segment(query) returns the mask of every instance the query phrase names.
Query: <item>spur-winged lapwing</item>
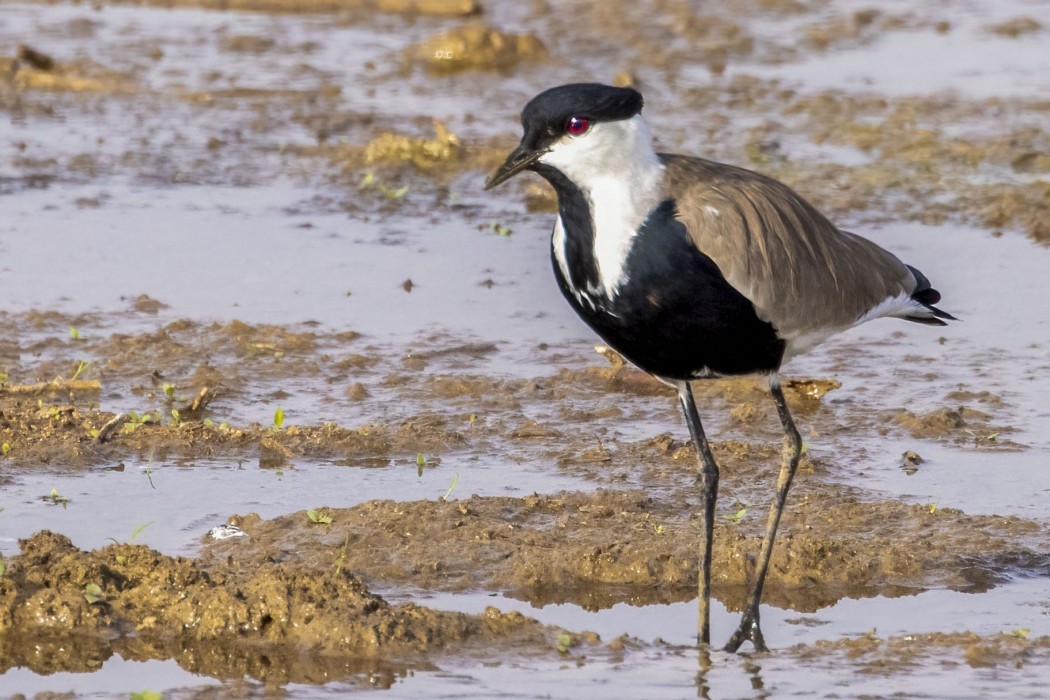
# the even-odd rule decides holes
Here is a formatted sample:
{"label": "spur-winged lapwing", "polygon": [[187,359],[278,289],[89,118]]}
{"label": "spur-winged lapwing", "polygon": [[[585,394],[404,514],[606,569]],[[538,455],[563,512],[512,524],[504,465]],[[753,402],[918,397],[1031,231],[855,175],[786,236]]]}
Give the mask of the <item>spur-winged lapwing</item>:
{"label": "spur-winged lapwing", "polygon": [[756,373],[766,375],[789,447],[779,477],[745,613],[725,649],[735,652],[747,638],[761,651],[766,648],[759,624],[759,605],[778,523],[803,447],[778,381],[778,370],[784,362],[838,332],[877,317],[890,316],[940,327],[954,317],[933,306],[941,297],[924,275],[868,240],[839,229],[788,186],[750,170],[692,157],[655,152],[649,128],[641,115],[643,99],[637,90],[594,84],[572,84],[548,89],[531,100],[520,115],[524,133],[521,143],[486,181],[487,190],[528,169],[544,177],[556,191],[559,209],[551,240],[555,278],[570,305],[603,340],[637,366],[675,388],[698,455],[703,531],[699,556],[699,642],[709,644],[709,598],[712,531],[719,474],[694,403],[690,382],[699,378]]}

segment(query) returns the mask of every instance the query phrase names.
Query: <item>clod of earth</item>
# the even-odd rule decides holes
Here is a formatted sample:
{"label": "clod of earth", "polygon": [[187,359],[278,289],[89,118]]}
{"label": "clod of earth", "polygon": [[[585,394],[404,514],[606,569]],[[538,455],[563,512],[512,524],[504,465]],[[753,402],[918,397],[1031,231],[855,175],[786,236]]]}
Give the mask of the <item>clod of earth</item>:
{"label": "clod of earth", "polygon": [[[154,646],[162,659],[172,655],[208,656],[217,649],[240,649],[234,655],[283,658],[305,652],[323,657],[402,658],[428,651],[464,648],[469,644],[494,644],[550,650],[559,633],[517,613],[503,613],[491,607],[479,615],[437,611],[412,604],[391,605],[368,590],[358,577],[346,571],[336,572],[330,564],[318,570],[291,562],[256,568],[212,562],[208,567],[189,559],[168,557],[141,545],[117,544],[89,552],[77,549],[66,537],[44,531],[20,542],[21,553],[6,560],[6,571],[0,582],[0,673],[20,664],[44,673],[59,670],[86,670],[92,658],[109,656],[110,640],[127,634],[138,638],[139,650]],[[52,638],[76,639],[71,648],[82,651],[46,659],[17,641],[29,638],[44,640]]]}
{"label": "clod of earth", "polygon": [[546,48],[536,36],[529,34],[510,34],[482,24],[469,24],[430,38],[406,51],[406,57],[411,61],[422,64],[431,72],[445,74],[474,69],[497,70],[507,70],[522,62],[541,60],[547,56]]}

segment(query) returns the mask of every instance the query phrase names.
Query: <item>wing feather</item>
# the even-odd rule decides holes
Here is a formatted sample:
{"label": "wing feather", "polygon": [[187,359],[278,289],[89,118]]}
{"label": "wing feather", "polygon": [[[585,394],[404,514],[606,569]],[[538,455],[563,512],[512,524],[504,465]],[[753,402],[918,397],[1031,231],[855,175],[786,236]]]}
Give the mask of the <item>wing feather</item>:
{"label": "wing feather", "polygon": [[862,237],[840,230],[788,186],[749,170],[692,157],[660,154],[665,167],[664,193],[676,202],[677,214],[699,249],[717,264],[727,281],[754,304],[760,316],[774,325],[785,339],[812,334],[826,335],[852,325],[890,299],[910,297],[919,284],[911,270],[894,255]]}

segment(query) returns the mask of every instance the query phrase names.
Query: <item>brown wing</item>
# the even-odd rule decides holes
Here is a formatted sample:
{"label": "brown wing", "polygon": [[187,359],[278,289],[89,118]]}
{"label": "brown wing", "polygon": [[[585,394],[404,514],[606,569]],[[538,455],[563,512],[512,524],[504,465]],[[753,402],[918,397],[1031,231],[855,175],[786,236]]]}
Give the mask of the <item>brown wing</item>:
{"label": "brown wing", "polygon": [[891,254],[868,240],[840,230],[788,186],[753,171],[691,157],[659,154],[665,165],[665,194],[676,201],[679,220],[685,224],[698,248],[716,263],[729,283],[754,303],[760,316],[774,324],[782,337],[794,337],[819,330],[845,328],[888,299],[914,292],[918,283],[907,266]]}

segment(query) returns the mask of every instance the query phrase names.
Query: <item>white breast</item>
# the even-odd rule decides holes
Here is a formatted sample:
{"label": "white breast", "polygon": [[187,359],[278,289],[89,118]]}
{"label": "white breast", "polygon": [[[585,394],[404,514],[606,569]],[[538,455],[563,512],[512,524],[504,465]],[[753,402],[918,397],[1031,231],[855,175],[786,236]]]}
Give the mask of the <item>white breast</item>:
{"label": "white breast", "polygon": [[[652,147],[652,138],[647,126],[639,115],[631,119],[595,124],[584,135],[563,137],[541,158],[542,162],[558,169],[582,191],[588,202],[594,229],[593,253],[599,278],[598,286],[575,293],[612,298],[626,279],[627,260],[638,231],[650,213],[660,202],[660,188],[664,167]],[[554,256],[568,280],[565,250],[565,231],[559,218],[554,231]]]}

